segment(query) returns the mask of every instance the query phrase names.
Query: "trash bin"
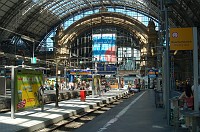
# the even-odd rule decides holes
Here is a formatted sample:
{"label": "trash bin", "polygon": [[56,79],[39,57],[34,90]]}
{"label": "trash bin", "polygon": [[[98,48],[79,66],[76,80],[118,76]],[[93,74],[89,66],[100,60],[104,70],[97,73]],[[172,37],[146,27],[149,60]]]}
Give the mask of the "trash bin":
{"label": "trash bin", "polygon": [[163,91],[159,90],[155,90],[155,102],[156,108],[160,107],[163,108]]}
{"label": "trash bin", "polygon": [[174,97],[169,100],[170,102],[170,125],[175,126],[176,130],[178,128],[180,123],[179,120],[179,98],[178,97]]}
{"label": "trash bin", "polygon": [[85,101],[86,97],[86,91],[84,90],[80,90],[80,99],[81,101]]}

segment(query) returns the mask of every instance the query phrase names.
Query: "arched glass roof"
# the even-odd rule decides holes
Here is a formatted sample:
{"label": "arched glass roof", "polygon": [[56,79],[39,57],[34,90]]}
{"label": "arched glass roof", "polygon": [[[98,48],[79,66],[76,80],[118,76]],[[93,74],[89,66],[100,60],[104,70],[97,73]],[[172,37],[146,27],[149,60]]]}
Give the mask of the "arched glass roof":
{"label": "arched glass roof", "polygon": [[[163,19],[162,15],[163,7],[162,3],[165,0],[0,0],[0,42],[8,39],[14,35],[18,35],[20,36],[25,35],[31,37],[39,43],[52,29],[62,23],[69,18],[78,19],[73,16],[79,17],[77,14],[83,13],[89,11],[95,14],[95,10],[102,7],[107,7],[111,8],[116,11],[122,10],[124,9],[129,10],[133,10],[142,14],[149,16],[158,20]],[[171,4],[169,8],[170,12],[169,18],[170,26],[183,27],[200,27],[200,0],[172,0],[175,2]]]}
{"label": "arched glass roof", "polygon": [[[29,36],[37,40],[42,40],[47,33],[51,31],[53,27],[55,27],[62,22],[71,16],[75,15],[77,13],[83,12],[87,10],[93,11],[97,8],[104,7],[111,7],[114,9],[120,8],[129,9],[133,9],[137,12],[143,13],[158,19],[161,15],[161,11],[163,8],[161,2],[163,0],[0,0],[0,24],[3,28],[11,30],[17,33]],[[186,0],[173,0],[176,2],[170,6],[171,14],[169,19],[171,25],[176,26],[199,26],[200,17],[200,13],[199,9],[200,3],[198,0],[194,0],[190,1]],[[0,33],[1,39],[6,39],[12,34],[1,29]]]}
{"label": "arched glass roof", "polygon": [[39,5],[44,7],[43,8],[41,11],[42,12],[47,10],[54,13],[57,16],[61,18],[65,16],[67,12],[69,13],[75,11],[73,10],[81,11],[85,8],[88,8],[88,5],[90,9],[93,9],[96,5],[100,6],[99,5],[103,6],[110,5],[115,8],[118,5],[133,5],[134,8],[140,10],[147,10],[144,12],[149,12],[149,10],[150,10],[154,11],[149,7],[148,6],[149,4],[147,3],[150,3],[145,0],[56,0],[47,2],[46,0],[33,0],[33,1],[32,5],[35,6]]}
{"label": "arched glass roof", "polygon": [[[121,13],[125,15],[129,16],[135,19],[136,19],[142,23],[146,26],[147,26],[150,19],[154,19],[155,21],[156,26],[156,30],[158,30],[158,20],[156,20],[156,19],[145,15],[138,12],[132,11],[134,10],[119,8],[114,8],[110,7],[109,9],[108,7],[108,11],[113,12]],[[97,10],[82,12],[80,13],[75,16],[73,16],[70,18],[69,18],[63,22],[63,28],[66,29],[75,22],[87,16],[91,15],[95,13],[99,13],[99,9],[95,9]],[[44,38],[42,45],[43,43],[43,47],[45,47],[52,49],[53,45],[53,40],[51,38],[55,36],[55,32],[56,30],[55,28]],[[44,49],[46,48],[42,48]]]}

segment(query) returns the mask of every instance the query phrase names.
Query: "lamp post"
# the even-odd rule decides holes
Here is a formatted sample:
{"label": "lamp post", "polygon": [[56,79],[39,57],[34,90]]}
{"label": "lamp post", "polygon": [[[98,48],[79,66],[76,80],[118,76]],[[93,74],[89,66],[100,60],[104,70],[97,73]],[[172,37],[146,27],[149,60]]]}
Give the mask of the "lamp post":
{"label": "lamp post", "polygon": [[64,73],[64,80],[65,86],[67,89],[67,71],[66,66],[65,64]]}
{"label": "lamp post", "polygon": [[120,88],[120,80],[119,71],[119,67],[117,67],[117,71],[116,74],[118,75],[116,75],[118,83],[118,91]]}
{"label": "lamp post", "polygon": [[93,80],[95,80],[97,73],[97,58],[94,58],[94,75],[92,71],[92,97],[94,97],[94,95],[98,94],[96,92],[95,83],[94,85],[95,81]]}
{"label": "lamp post", "polygon": [[[58,102],[60,101],[58,100],[59,94],[59,88],[58,81],[58,77],[59,71],[58,73],[59,69],[58,71],[58,65],[61,59],[59,58],[57,58],[57,54],[55,54],[56,70],[56,81],[55,86],[56,90],[56,94],[55,107],[59,107]],[[64,70],[65,74],[64,72],[65,76],[65,81],[66,79],[66,66]],[[49,59],[47,60],[51,60],[53,59]]]}
{"label": "lamp post", "polygon": [[[55,82],[56,93],[55,106],[56,108],[59,107],[58,103],[59,99],[58,101],[59,91],[58,78],[58,65],[59,61],[57,53],[58,53],[57,49],[58,50],[55,46],[54,48],[55,50],[54,55],[55,57],[54,58],[56,61],[56,84]],[[54,43],[56,41],[54,39],[56,38],[53,38]]]}
{"label": "lamp post", "polygon": [[[56,66],[56,84],[55,82],[56,93],[55,106],[55,107],[59,107],[58,102],[59,91],[58,78],[58,65],[59,61],[56,55],[55,58],[56,62],[55,60]],[[52,59],[47,59],[50,60],[54,60]]]}
{"label": "lamp post", "polygon": [[[56,58],[56,84],[55,84],[55,87],[56,87],[56,100],[55,100],[55,107],[59,107],[59,105],[58,106],[59,86],[58,86],[58,59]],[[57,56],[56,56],[57,57]]]}

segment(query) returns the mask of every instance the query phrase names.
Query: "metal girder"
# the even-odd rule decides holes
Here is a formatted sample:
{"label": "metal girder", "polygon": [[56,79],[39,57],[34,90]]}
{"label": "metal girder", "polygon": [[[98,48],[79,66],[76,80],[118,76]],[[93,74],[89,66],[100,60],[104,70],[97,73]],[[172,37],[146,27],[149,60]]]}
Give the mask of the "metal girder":
{"label": "metal girder", "polygon": [[13,7],[12,5],[12,7],[8,9],[4,16],[1,17],[0,21],[0,25],[4,27],[8,25],[7,24],[11,21],[12,18],[13,20],[13,17],[17,16],[18,13],[21,8],[23,8],[24,4],[23,6],[23,1],[19,1],[15,3]]}
{"label": "metal girder", "polygon": [[40,12],[40,8],[41,7],[37,8],[27,16],[26,15],[26,19],[22,22],[18,28],[18,32],[22,32],[20,33],[26,35],[31,35],[30,37],[40,38],[39,36],[37,37],[38,33],[37,35],[37,31],[36,33],[26,32],[28,31],[23,29],[26,29],[32,25],[32,23],[36,21],[42,24],[44,29],[44,27],[46,27],[50,28],[48,24],[41,20],[38,20],[38,18],[40,15],[41,14],[37,12]]}
{"label": "metal girder", "polygon": [[[195,26],[197,22],[198,24],[200,20],[200,13],[199,6],[200,8],[200,3],[199,3],[194,0],[184,0],[185,6],[186,4],[191,11],[190,13],[191,13],[192,16],[191,17],[194,24]],[[189,12],[188,10],[185,12]]]}
{"label": "metal girder", "polygon": [[[179,15],[180,13],[180,16],[189,16],[187,17],[183,17],[187,23],[187,24],[192,26],[194,25],[194,21],[200,21],[197,9],[195,7],[199,7],[196,5],[199,5],[199,3],[195,3],[195,6],[192,4],[194,4],[194,0],[177,0],[177,3],[179,4],[175,4],[173,5],[174,9],[178,12]],[[197,13],[194,13],[195,12]]]}
{"label": "metal girder", "polygon": [[83,0],[88,6],[92,11],[93,9],[93,7],[90,0]]}

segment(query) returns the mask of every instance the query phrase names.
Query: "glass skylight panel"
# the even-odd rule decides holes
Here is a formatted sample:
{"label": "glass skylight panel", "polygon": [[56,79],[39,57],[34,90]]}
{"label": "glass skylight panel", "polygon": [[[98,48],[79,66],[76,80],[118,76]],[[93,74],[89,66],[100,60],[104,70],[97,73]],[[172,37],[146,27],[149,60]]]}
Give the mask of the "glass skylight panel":
{"label": "glass skylight panel", "polygon": [[111,12],[115,12],[115,9],[113,8],[108,8],[108,11]]}
{"label": "glass skylight panel", "polygon": [[83,14],[80,14],[74,17],[74,19],[75,21],[80,19],[83,18]]}
{"label": "glass skylight panel", "polygon": [[131,17],[137,16],[137,13],[135,12],[130,12],[132,11],[129,12],[128,10],[127,15],[129,15]]}
{"label": "glass skylight panel", "polygon": [[137,20],[139,20],[140,22],[144,22],[142,20],[143,16],[137,16]]}
{"label": "glass skylight panel", "polygon": [[124,11],[124,9],[116,9],[116,13],[117,12],[123,13]]}
{"label": "glass skylight panel", "polygon": [[65,11],[66,10],[61,9],[63,8],[58,8],[55,13],[56,15],[60,16],[61,13]]}
{"label": "glass skylight panel", "polygon": [[99,1],[94,1],[96,2],[92,2],[92,5],[99,4]]}
{"label": "glass skylight panel", "polygon": [[84,7],[88,7],[88,4],[84,3],[82,3],[83,8]]}
{"label": "glass skylight panel", "polygon": [[93,11],[88,11],[83,14],[86,16],[93,14]]}
{"label": "glass skylight panel", "polygon": [[57,3],[58,2],[54,2],[53,6],[48,9],[50,10],[57,15],[59,15],[59,11],[63,8],[61,8],[65,1],[64,1]]}
{"label": "glass skylight panel", "polygon": [[60,4],[59,2],[59,8],[57,9],[61,10],[65,10],[63,8],[65,4],[63,3],[65,2],[61,2]]}
{"label": "glass skylight panel", "polygon": [[54,6],[50,9],[49,10],[54,13],[59,9],[59,5],[56,5]]}
{"label": "glass skylight panel", "polygon": [[72,7],[67,11],[72,12],[76,9],[78,9],[76,7]]}
{"label": "glass skylight panel", "polygon": [[59,6],[60,4],[61,6],[66,3],[68,3],[64,0],[60,1],[62,2],[59,2]]}
{"label": "glass skylight panel", "polygon": [[64,8],[69,10],[73,8],[75,5],[72,3],[68,3],[64,5]]}
{"label": "glass skylight panel", "polygon": [[52,2],[46,5],[48,8],[48,10],[52,11],[53,10],[58,6],[55,1]]}
{"label": "glass skylight panel", "polygon": [[51,38],[47,38],[46,42],[53,42]]}
{"label": "glass skylight panel", "polygon": [[137,0],[137,1],[146,5],[147,5],[146,2],[147,4],[146,0]]}
{"label": "glass skylight panel", "polygon": [[61,17],[70,13],[68,10],[65,10],[65,11],[59,14],[60,17],[61,15]]}
{"label": "glass skylight panel", "polygon": [[145,21],[142,23],[146,26],[149,24],[147,23],[149,22]]}
{"label": "glass skylight panel", "polygon": [[28,14],[31,10],[36,4],[34,3],[30,3],[25,7],[23,8],[21,12],[22,12],[22,15]]}
{"label": "glass skylight panel", "polygon": [[94,10],[94,13],[98,13],[100,11],[98,10]]}
{"label": "glass skylight panel", "polygon": [[57,6],[52,12],[56,14],[57,15],[58,15],[63,11],[65,10],[63,9],[62,8],[60,4],[57,5]]}
{"label": "glass skylight panel", "polygon": [[[35,4],[41,5],[46,2],[48,1],[46,0],[33,0],[31,1]],[[24,1],[27,2],[29,0]]]}
{"label": "glass skylight panel", "polygon": [[69,14],[70,14],[69,9],[67,5],[64,5],[62,8],[65,10],[58,15],[63,16]]}
{"label": "glass skylight panel", "polygon": [[64,23],[64,29],[67,29],[70,25],[74,23],[74,21],[68,21]]}
{"label": "glass skylight panel", "polygon": [[85,2],[83,1],[77,0],[73,2],[76,3],[78,5],[84,5]]}

